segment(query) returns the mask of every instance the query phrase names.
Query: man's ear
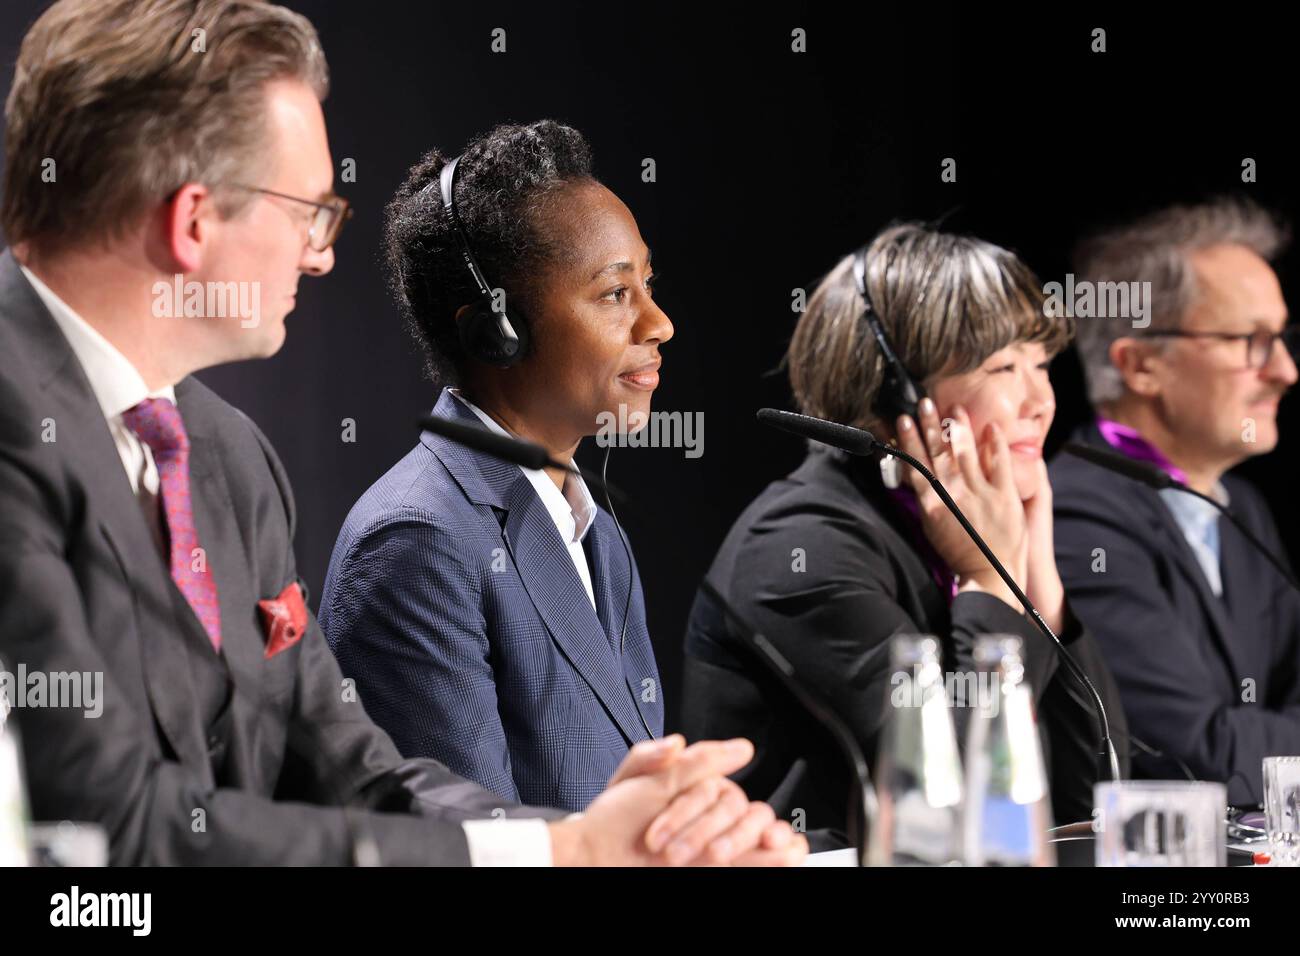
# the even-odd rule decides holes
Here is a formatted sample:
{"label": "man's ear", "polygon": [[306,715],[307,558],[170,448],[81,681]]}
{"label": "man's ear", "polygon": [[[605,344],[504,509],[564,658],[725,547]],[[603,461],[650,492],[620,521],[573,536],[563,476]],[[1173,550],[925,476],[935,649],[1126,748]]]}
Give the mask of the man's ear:
{"label": "man's ear", "polygon": [[1108,353],[1111,362],[1121,375],[1126,387],[1135,394],[1146,397],[1156,396],[1161,390],[1160,377],[1157,372],[1158,358],[1149,347],[1147,343],[1130,336],[1124,336],[1112,341]]}
{"label": "man's ear", "polygon": [[211,231],[218,215],[212,193],[205,185],[188,182],[175,192],[164,209],[162,227],[164,231],[164,246],[179,273],[195,272],[201,266],[205,249],[205,243],[211,239]]}

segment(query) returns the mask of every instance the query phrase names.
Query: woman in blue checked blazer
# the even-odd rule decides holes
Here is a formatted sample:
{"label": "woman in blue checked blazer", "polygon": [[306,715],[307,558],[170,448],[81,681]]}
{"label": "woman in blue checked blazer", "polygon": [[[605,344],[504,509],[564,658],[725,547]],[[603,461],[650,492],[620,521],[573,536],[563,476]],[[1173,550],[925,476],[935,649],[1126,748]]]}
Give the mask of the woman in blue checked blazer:
{"label": "woman in blue checked blazer", "polygon": [[[321,622],[345,675],[354,679],[363,705],[406,755],[433,757],[508,800],[580,810],[600,792],[633,742],[662,734],[664,708],[636,564],[613,518],[596,504],[581,477],[561,469],[529,471],[425,432],[414,449],[368,490],[351,510],[335,546],[321,603]],[[645,422],[658,381],[659,347],[673,335],[673,325],[652,298],[650,253],[627,206],[593,177],[590,152],[579,132],[549,120],[523,126],[503,126],[473,141],[456,160],[431,151],[413,169],[387,210],[388,257],[398,298],[434,381],[444,385],[433,413],[542,444],[555,461],[569,463],[581,439],[598,431],[603,412],[632,423]]]}

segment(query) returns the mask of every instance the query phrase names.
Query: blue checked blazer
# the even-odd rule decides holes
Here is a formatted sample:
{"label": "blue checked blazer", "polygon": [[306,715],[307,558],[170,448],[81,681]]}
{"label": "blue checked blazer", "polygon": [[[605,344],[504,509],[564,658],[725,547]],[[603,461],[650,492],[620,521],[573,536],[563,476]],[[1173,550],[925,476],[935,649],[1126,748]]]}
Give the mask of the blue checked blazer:
{"label": "blue checked blazer", "polygon": [[[601,791],[633,742],[663,733],[662,688],[647,629],[641,584],[608,513],[600,508],[584,540],[597,605],[594,610],[548,510],[520,468],[424,432],[418,445],[365,493],[349,513],[334,549],[321,600],[320,621],[345,677],[351,678],[368,714],[391,735],[404,756],[434,758],[507,800],[580,811]],[[470,410],[444,390],[433,413],[480,425]],[[618,647],[629,584],[633,588],[625,645]]]}

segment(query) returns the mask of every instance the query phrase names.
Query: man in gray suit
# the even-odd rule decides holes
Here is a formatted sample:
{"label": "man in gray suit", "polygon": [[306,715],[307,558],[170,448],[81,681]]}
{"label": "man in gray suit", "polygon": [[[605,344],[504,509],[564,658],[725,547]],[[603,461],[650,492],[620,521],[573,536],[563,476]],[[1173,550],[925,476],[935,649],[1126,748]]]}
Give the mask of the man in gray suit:
{"label": "man in gray suit", "polygon": [[331,193],[333,170],[320,105],[328,80],[317,38],[306,19],[260,0],[59,0],[24,39],[6,112],[6,185],[0,220],[12,248],[0,260],[0,659],[26,675],[85,674],[102,680],[102,712],[64,706],[18,707],[34,817],[95,821],[108,831],[112,864],[345,863],[364,855],[386,863],[481,864],[794,863],[806,854],[806,842],[724,778],[749,760],[748,742],[701,744],[683,751],[681,738],[648,743],[631,754],[583,816],[510,805],[431,760],[404,761],[343,679],[303,598],[292,551],[294,512],[289,484],[274,451],[254,424],[190,376],[201,368],[278,351],[299,276],[328,273],[347,204]]}

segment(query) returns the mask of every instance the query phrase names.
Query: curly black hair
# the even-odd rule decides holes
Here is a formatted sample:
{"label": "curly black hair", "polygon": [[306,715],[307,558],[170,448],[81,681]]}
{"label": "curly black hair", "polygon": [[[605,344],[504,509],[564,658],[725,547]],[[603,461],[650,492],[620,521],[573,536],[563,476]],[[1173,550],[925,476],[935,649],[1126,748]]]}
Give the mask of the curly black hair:
{"label": "curly black hair", "polygon": [[[456,175],[456,211],[472,250],[491,287],[500,287],[527,312],[536,295],[535,277],[561,255],[556,243],[537,228],[548,199],[567,186],[593,181],[591,149],[579,131],[550,119],[525,125],[503,124],[467,144]],[[421,157],[386,208],[385,240],[389,282],[407,328],[423,351],[426,375],[441,386],[458,384],[464,371],[465,356],[455,322],[456,311],[476,298],[475,285],[462,259],[436,180],[449,159],[435,149]]]}

